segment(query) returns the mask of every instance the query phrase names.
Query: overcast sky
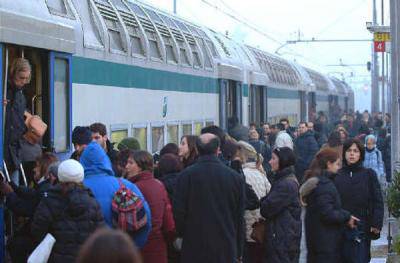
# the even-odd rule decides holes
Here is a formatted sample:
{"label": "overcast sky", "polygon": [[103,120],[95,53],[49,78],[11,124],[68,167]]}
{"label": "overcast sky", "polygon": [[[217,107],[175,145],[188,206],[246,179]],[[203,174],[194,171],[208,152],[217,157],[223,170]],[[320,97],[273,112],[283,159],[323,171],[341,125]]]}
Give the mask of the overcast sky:
{"label": "overcast sky", "polygon": [[[228,31],[230,36],[236,40],[265,50],[272,53],[288,40],[297,39],[300,31],[300,39],[371,39],[371,35],[366,29],[366,21],[372,21],[372,0],[278,0],[244,0],[177,0],[177,12],[179,16],[217,31],[222,32]],[[334,43],[300,43],[285,46],[279,50],[283,57],[300,63],[330,75],[341,78],[342,74],[356,92],[356,108],[361,110],[369,107],[370,74],[366,68],[366,63],[371,60],[371,42],[336,42]],[[173,0],[141,0],[171,13],[173,9]],[[221,13],[226,12],[233,15],[242,21],[246,21],[253,26],[264,32],[267,36],[258,33],[243,24]],[[381,0],[377,0],[379,20],[381,20]],[[344,65],[356,65],[347,67],[330,65],[339,65],[341,60]],[[389,0],[384,0],[385,9],[389,7]],[[386,25],[390,20],[386,11],[385,18]]]}

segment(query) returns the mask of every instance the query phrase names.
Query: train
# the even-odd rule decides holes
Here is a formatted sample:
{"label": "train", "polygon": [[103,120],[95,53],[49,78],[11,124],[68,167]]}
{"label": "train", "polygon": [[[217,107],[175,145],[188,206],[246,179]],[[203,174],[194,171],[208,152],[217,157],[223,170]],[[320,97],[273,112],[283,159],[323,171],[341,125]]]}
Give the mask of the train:
{"label": "train", "polygon": [[12,60],[21,56],[27,58],[32,65],[32,80],[25,92],[32,112],[42,117],[49,127],[43,141],[43,147],[61,155],[72,152],[71,131],[74,126],[101,122],[106,125],[111,141],[117,143],[125,137],[132,136],[138,139],[142,148],[154,153],[168,142],[178,143],[181,136],[188,134],[199,134],[202,127],[213,124],[227,128],[227,119],[234,115],[245,125],[252,123],[275,123],[282,117],[288,118],[292,124],[310,119],[315,112],[323,111],[328,115],[332,104],[339,105],[343,111],[354,109],[354,94],[351,88],[344,82],[260,49],[237,42],[225,35],[138,1],[118,0],[2,0],[0,5],[0,76],[4,87],[7,82],[7,68]]}
{"label": "train", "polygon": [[[40,116],[49,126],[43,140],[43,149],[56,153],[61,158],[67,158],[73,150],[71,135],[73,127],[98,122],[105,123],[111,141],[117,143],[127,136],[138,138],[142,149],[155,153],[168,142],[178,143],[182,135],[199,134],[203,127],[215,124],[226,130],[229,117],[236,116],[242,124],[257,123],[276,123],[281,118],[288,118],[292,124],[314,118],[315,112],[324,112],[329,116],[332,104],[338,106],[344,111],[354,110],[354,94],[350,86],[342,81],[255,47],[236,42],[228,36],[138,1],[122,0],[1,0],[0,5],[0,77],[2,89],[0,100],[3,100],[7,85],[9,64],[16,58],[23,57],[30,61],[32,68],[31,82],[25,90],[29,111]],[[0,263],[4,260],[4,238],[0,238]],[[3,158],[3,129],[1,129],[0,144],[0,165]],[[4,108],[0,107],[0,124],[4,127]],[[0,236],[4,236],[4,228],[0,227]],[[4,209],[0,206],[0,221]]]}

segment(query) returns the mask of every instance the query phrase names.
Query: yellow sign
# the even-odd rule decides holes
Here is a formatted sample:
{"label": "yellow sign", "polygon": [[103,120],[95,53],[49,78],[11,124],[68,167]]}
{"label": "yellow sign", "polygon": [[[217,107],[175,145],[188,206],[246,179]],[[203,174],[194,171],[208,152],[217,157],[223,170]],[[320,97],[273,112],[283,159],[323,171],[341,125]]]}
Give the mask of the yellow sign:
{"label": "yellow sign", "polygon": [[374,33],[374,41],[383,41],[385,42],[390,41],[390,33],[386,32],[378,32]]}

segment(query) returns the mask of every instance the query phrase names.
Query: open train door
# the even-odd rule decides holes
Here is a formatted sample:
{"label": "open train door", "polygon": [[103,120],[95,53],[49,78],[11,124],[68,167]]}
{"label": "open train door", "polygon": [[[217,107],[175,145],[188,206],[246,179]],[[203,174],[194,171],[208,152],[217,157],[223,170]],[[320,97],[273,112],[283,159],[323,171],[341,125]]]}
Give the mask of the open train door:
{"label": "open train door", "polygon": [[49,57],[49,113],[50,113],[48,126],[49,130],[50,145],[53,152],[55,152],[60,159],[64,159],[68,158],[72,149],[71,139],[72,119],[72,58],[71,54],[57,52],[51,51]]}
{"label": "open train door", "polygon": [[[5,261],[5,229],[4,212],[5,204],[3,199],[0,203],[0,263],[6,262]],[[4,53],[4,46],[1,42],[0,45],[0,76],[1,90],[7,84],[3,75],[3,71],[6,67],[7,66],[3,64],[5,54]],[[3,169],[3,115],[4,117],[3,110],[3,105],[0,110],[0,123],[1,127],[0,132],[0,165],[2,171]],[[3,101],[3,96],[1,91],[0,94],[0,101]]]}

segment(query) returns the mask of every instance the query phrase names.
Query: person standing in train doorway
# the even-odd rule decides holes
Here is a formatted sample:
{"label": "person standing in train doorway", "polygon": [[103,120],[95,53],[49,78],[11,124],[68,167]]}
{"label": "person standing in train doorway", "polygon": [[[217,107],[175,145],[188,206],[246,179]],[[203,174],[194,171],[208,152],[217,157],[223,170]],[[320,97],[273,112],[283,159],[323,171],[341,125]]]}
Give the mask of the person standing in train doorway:
{"label": "person standing in train doorway", "polygon": [[16,58],[11,64],[9,72],[9,78],[6,97],[3,102],[5,106],[5,126],[4,149],[4,159],[6,162],[8,170],[12,172],[12,181],[18,185],[19,183],[19,175],[18,171],[20,166],[21,160],[20,156],[21,152],[21,140],[23,139],[23,135],[26,131],[25,119],[26,103],[26,99],[23,91],[26,85],[30,83],[31,75],[31,66],[28,60],[23,58]]}

